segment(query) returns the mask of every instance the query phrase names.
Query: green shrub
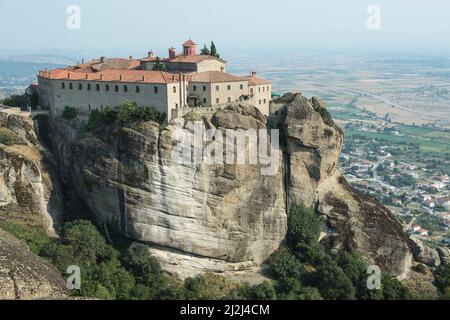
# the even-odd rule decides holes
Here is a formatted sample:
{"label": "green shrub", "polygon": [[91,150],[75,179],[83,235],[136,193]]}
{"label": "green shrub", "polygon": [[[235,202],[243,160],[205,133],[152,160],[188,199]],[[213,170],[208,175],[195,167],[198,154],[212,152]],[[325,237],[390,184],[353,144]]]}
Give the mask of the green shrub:
{"label": "green shrub", "polygon": [[447,288],[450,287],[450,265],[449,263],[445,263],[438,267],[434,274],[437,287],[442,291]]}
{"label": "green shrub", "polygon": [[382,282],[383,298],[386,300],[408,300],[412,299],[412,295],[408,288],[405,287],[400,281],[395,278],[392,278],[388,276],[383,276],[382,278]]}
{"label": "green shrub", "polygon": [[278,279],[285,280],[291,278],[300,278],[304,271],[304,267],[296,258],[287,248],[281,247],[268,259],[268,265],[271,271]]}
{"label": "green shrub", "polygon": [[18,135],[13,132],[12,130],[5,128],[0,127],[0,144],[3,144],[9,146],[17,144],[23,144],[23,142]]}
{"label": "green shrub", "polygon": [[31,227],[21,224],[13,222],[0,222],[0,228],[10,233],[17,238],[25,241],[29,247],[32,252],[36,254],[39,254],[44,246],[48,244],[51,240],[45,231],[41,229]]}
{"label": "green shrub", "polygon": [[301,204],[291,208],[288,219],[288,242],[293,249],[296,245],[301,242],[307,244],[316,243],[320,235],[321,227],[321,219],[320,217],[313,208],[308,208]]}
{"label": "green shrub", "polygon": [[6,106],[13,107],[20,107],[20,102],[22,98],[22,96],[18,95],[11,95],[11,96],[4,99],[0,101],[0,104],[2,104]]}
{"label": "green shrub", "polygon": [[102,126],[111,124],[118,121],[121,125],[125,125],[139,121],[153,121],[162,124],[166,119],[166,114],[158,111],[151,107],[138,107],[135,102],[125,102],[114,109],[107,107],[101,110],[93,110],[90,114],[89,120],[85,127],[85,131],[91,131],[101,127]]}
{"label": "green shrub", "polygon": [[62,118],[66,120],[71,120],[76,119],[78,115],[77,112],[76,108],[71,107],[67,106],[66,106],[63,111],[62,114]]}
{"label": "green shrub", "polygon": [[322,297],[329,300],[351,300],[355,299],[356,290],[350,279],[349,279],[344,271],[335,263],[325,263],[319,266],[314,276],[315,287],[317,287]]}

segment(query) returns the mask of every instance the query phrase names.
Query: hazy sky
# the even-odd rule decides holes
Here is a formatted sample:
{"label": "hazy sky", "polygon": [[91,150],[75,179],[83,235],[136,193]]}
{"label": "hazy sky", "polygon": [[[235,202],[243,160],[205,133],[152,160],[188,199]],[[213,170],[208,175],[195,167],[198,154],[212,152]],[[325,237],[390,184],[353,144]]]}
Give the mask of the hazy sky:
{"label": "hazy sky", "polygon": [[[221,48],[251,50],[257,48],[348,48],[420,48],[437,49],[450,47],[450,1],[446,0],[241,0],[172,0],[168,1],[138,0],[0,0],[0,49],[76,50],[80,51],[117,50],[134,52],[153,48],[163,55],[169,46],[179,47],[183,40],[191,38],[202,44],[213,39]],[[81,8],[81,30],[70,30],[65,26],[69,16],[66,12],[68,6],[74,4]],[[369,30],[366,23],[369,16],[366,11],[369,6],[375,4],[381,8],[381,30]]]}

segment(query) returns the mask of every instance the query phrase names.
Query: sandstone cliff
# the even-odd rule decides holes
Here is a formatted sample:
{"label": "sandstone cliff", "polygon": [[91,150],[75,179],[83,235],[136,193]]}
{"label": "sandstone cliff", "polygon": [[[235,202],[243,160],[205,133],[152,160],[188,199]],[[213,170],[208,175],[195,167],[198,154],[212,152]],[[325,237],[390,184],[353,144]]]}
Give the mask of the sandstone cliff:
{"label": "sandstone cliff", "polygon": [[359,194],[349,186],[336,167],[343,140],[343,133],[327,116],[323,102],[317,98],[309,100],[298,94],[288,94],[275,102],[287,113],[268,120],[270,124],[277,123],[281,134],[281,151],[277,155],[280,165],[278,171],[271,175],[261,175],[261,165],[181,164],[174,161],[172,155],[175,145],[173,138],[175,132],[180,129],[194,130],[191,120],[200,121],[202,129],[216,128],[221,132],[227,129],[259,129],[268,127],[268,121],[253,106],[234,104],[210,116],[191,115],[171,121],[164,129],[152,122],[143,122],[124,127],[110,126],[85,135],[79,133],[79,123],[53,122],[51,138],[66,186],[72,187],[89,206],[100,225],[107,229],[114,225],[124,235],[132,239],[148,243],[152,251],[162,262],[165,268],[184,276],[201,271],[236,272],[257,268],[285,239],[288,207],[301,202],[314,206],[324,215],[326,222],[321,241],[333,249],[345,249],[358,251],[368,260],[394,275],[403,277],[408,272],[412,259],[407,237],[395,217],[380,204]]}
{"label": "sandstone cliff", "polygon": [[59,226],[62,220],[63,206],[60,183],[55,170],[57,164],[51,153],[42,146],[35,133],[35,127],[33,121],[28,115],[10,110],[0,110],[0,153],[0,221],[8,220],[23,221],[30,225],[42,226],[54,235],[54,228]]}

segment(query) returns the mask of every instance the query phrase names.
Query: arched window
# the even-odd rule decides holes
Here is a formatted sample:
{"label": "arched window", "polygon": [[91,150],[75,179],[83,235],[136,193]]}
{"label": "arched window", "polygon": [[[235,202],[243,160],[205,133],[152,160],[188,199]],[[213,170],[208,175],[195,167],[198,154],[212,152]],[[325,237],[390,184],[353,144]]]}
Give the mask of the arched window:
{"label": "arched window", "polygon": [[203,91],[206,92],[206,86],[203,86]]}
{"label": "arched window", "polygon": [[71,83],[69,83],[69,89],[72,90],[73,88],[73,84]]}
{"label": "arched window", "polygon": [[254,89],[252,87],[250,90],[251,95],[252,94],[254,93]]}
{"label": "arched window", "polygon": [[155,86],[154,89],[154,93],[157,94],[158,94],[158,87]]}
{"label": "arched window", "polygon": [[125,84],[124,88],[124,92],[128,92],[128,88]]}
{"label": "arched window", "polygon": [[140,87],[138,86],[136,86],[136,93],[139,93],[140,91]]}
{"label": "arched window", "polygon": [[110,88],[108,84],[106,85],[105,86],[105,90],[108,91],[110,90]]}
{"label": "arched window", "polygon": [[98,84],[96,84],[96,91],[100,91],[100,85]]}
{"label": "arched window", "polygon": [[115,85],[115,92],[119,92],[119,86],[117,85]]}
{"label": "arched window", "polygon": [[81,90],[83,89],[83,85],[80,83],[79,82],[78,89]]}
{"label": "arched window", "polygon": [[66,83],[62,82],[61,87],[63,89],[65,89],[65,84]]}
{"label": "arched window", "polygon": [[227,88],[227,90],[231,90],[231,85],[228,85]]}
{"label": "arched window", "polygon": [[88,84],[87,86],[87,90],[90,91],[91,91],[91,84]]}
{"label": "arched window", "polygon": [[193,91],[197,91],[197,86],[194,85],[193,87]]}
{"label": "arched window", "polygon": [[243,84],[241,84],[240,87],[241,90],[245,89],[244,88]]}
{"label": "arched window", "polygon": [[176,93],[177,91],[176,86],[174,86],[173,89],[173,93]]}

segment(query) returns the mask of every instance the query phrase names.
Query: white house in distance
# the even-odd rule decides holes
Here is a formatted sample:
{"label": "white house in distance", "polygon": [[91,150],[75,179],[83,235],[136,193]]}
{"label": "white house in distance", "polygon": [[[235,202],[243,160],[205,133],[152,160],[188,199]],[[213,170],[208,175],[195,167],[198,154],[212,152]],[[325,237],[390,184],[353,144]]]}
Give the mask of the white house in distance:
{"label": "white house in distance", "polygon": [[114,107],[125,101],[134,101],[141,106],[151,106],[167,114],[169,120],[198,108],[212,111],[231,102],[240,101],[247,101],[256,106],[264,115],[269,116],[269,106],[272,96],[272,85],[270,81],[259,78],[255,72],[247,76],[240,76],[226,73],[226,61],[216,57],[197,53],[197,44],[190,39],[183,44],[183,53],[177,54],[174,48],[169,48],[168,57],[160,60],[165,67],[164,71],[154,71],[153,67],[158,59],[151,50],[146,57],[141,59],[101,58],[77,65],[58,69],[40,71],[38,75],[38,90],[41,107],[50,110],[53,116],[60,115],[66,106],[77,108],[79,116],[88,116],[90,111],[108,106]]}

